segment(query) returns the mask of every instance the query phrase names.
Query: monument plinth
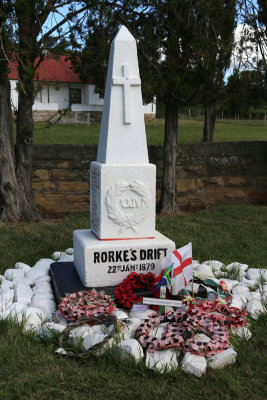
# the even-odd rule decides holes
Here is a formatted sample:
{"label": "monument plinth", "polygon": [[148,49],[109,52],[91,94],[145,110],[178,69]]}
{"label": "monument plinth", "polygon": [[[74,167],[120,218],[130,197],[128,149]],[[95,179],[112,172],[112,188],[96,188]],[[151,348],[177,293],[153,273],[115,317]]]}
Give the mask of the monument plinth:
{"label": "monument plinth", "polygon": [[112,286],[118,284],[131,272],[151,272],[158,274],[161,270],[161,261],[167,254],[175,249],[175,243],[155,230],[156,178],[156,166],[148,162],[148,155],[143,111],[142,104],[141,83],[138,64],[136,42],[128,30],[123,25],[112,42],[110,54],[98,150],[97,161],[91,163],[90,170],[90,208],[91,230],[79,230],[74,232],[74,261],[75,267],[84,285],[90,287]]}

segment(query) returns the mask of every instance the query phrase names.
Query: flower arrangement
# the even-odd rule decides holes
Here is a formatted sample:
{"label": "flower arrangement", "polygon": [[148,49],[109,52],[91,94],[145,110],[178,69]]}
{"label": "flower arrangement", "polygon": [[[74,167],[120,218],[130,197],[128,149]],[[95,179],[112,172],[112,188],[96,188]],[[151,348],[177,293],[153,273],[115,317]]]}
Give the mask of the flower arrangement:
{"label": "flower arrangement", "polygon": [[[205,356],[210,357],[230,347],[228,327],[233,327],[238,328],[246,325],[246,311],[231,307],[227,304],[220,304],[213,301],[207,301],[203,302],[190,299],[190,303],[187,312],[179,310],[162,315],[154,314],[147,319],[143,320],[140,326],[136,331],[136,338],[140,343],[142,347],[147,348],[148,352],[156,352],[154,351],[173,347],[182,351]],[[150,337],[150,333],[160,324],[164,322],[168,322],[161,338],[156,338]],[[202,341],[197,334],[198,332],[202,332],[210,337]]]}
{"label": "flower arrangement", "polygon": [[112,298],[105,294],[100,293],[94,290],[92,291],[81,291],[67,295],[66,297],[62,299],[59,305],[58,310],[67,320],[72,322],[76,321],[81,318],[89,318],[92,316],[97,316],[101,314],[107,315],[117,308]]}
{"label": "flower arrangement", "polygon": [[157,281],[157,279],[153,273],[141,274],[135,272],[131,272],[115,289],[115,296],[118,301],[120,305],[128,309],[131,309],[133,304],[142,302],[143,297],[138,295],[134,294],[133,289],[146,289],[149,291],[153,292],[153,293],[154,297],[158,297],[159,288],[155,293],[153,290]]}

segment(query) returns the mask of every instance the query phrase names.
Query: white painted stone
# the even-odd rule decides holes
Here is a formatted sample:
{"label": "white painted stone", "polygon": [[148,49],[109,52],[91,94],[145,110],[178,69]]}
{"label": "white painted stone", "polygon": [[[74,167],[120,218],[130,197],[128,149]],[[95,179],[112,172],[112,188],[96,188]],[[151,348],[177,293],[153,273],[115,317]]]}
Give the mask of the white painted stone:
{"label": "white painted stone", "polygon": [[55,261],[57,261],[61,258],[60,257],[66,254],[66,252],[56,251],[52,254],[51,258]]}
{"label": "white painted stone", "polygon": [[245,278],[243,278],[242,283],[242,284],[247,286],[249,288],[254,289],[258,287],[259,283],[257,280],[249,280]]}
{"label": "white painted stone", "polygon": [[208,366],[213,369],[222,368],[228,365],[234,364],[236,361],[237,354],[232,347],[229,347],[228,349],[221,352],[209,358],[208,359]]}
{"label": "white painted stone", "polygon": [[7,310],[7,308],[1,306],[1,300],[0,302],[0,320],[4,320],[8,318],[10,318],[10,311]]}
{"label": "white painted stone", "polygon": [[25,303],[17,302],[13,302],[13,303],[9,305],[7,309],[14,315],[16,314],[20,314],[25,307]]}
{"label": "white painted stone", "polygon": [[248,270],[246,276],[247,279],[252,280],[258,280],[262,277],[264,280],[265,282],[267,279],[267,273],[266,269],[258,268],[251,268],[249,269]]}
{"label": "white painted stone", "polygon": [[23,278],[25,274],[23,270],[19,269],[7,269],[4,274],[4,277],[8,280],[12,281],[14,279],[19,278]]}
{"label": "white painted stone", "polygon": [[37,261],[37,262],[34,266],[33,268],[39,268],[44,270],[45,271],[44,275],[49,273],[51,263],[55,262],[54,261],[53,259],[48,258],[44,258]]}
{"label": "white painted stone", "polygon": [[252,334],[250,330],[245,326],[237,329],[233,328],[232,331],[233,334],[237,336],[241,339],[249,340],[251,338]]}
{"label": "white painted stone", "polygon": [[[73,329],[69,332],[69,340],[72,342],[77,345],[78,344],[87,336],[91,336],[91,335],[95,334],[95,332],[92,326],[86,324],[86,325],[81,326]],[[101,334],[103,335],[102,331]]]}
{"label": "white painted stone", "polygon": [[237,270],[241,271],[245,271],[245,273],[248,269],[248,265],[247,264],[243,264],[238,262],[234,262],[230,264],[225,267],[225,269],[229,272],[236,269]]}
{"label": "white painted stone", "polygon": [[253,319],[257,319],[259,314],[264,311],[264,308],[262,303],[258,300],[250,300],[246,306],[246,309],[247,311]]}
{"label": "white painted stone", "polygon": [[24,283],[19,283],[14,286],[15,297],[15,301],[18,302],[28,304],[31,302],[31,297],[32,299],[33,292],[30,286]]}
{"label": "white painted stone", "polygon": [[41,326],[39,330],[39,335],[42,335],[47,337],[50,338],[55,337],[53,336],[58,335],[63,332],[63,330],[67,327],[64,325],[59,324],[52,322],[47,322]]}
{"label": "white painted stone", "polygon": [[128,319],[129,317],[127,313],[121,310],[114,310],[116,311],[112,311],[111,314],[111,315],[116,317],[118,320],[123,319]]}
{"label": "white painted stone", "polygon": [[5,279],[6,278],[2,275],[0,275],[0,285]]}
{"label": "white painted stone", "polygon": [[9,312],[8,318],[12,319],[12,321],[18,323],[22,323],[24,320],[23,314],[22,313],[18,313],[13,310],[14,311],[11,311],[7,310],[8,314]]}
{"label": "white painted stone", "polygon": [[137,340],[133,339],[127,339],[122,341],[115,346],[115,353],[120,360],[127,360],[128,356],[133,357],[136,362],[139,362],[144,356],[143,350],[141,346]]}
{"label": "white painted stone", "polygon": [[222,262],[215,260],[209,260],[202,263],[205,264],[209,266],[209,268],[210,266],[213,272],[216,271],[220,271],[223,266],[224,268],[224,264]]}
{"label": "white painted stone", "polygon": [[247,301],[245,298],[243,300],[240,296],[236,295],[232,297],[232,300],[230,306],[233,307],[240,308],[238,309],[244,308],[245,305]]}
{"label": "white painted stone", "polygon": [[73,255],[73,251],[74,253],[73,248],[69,248],[65,250],[65,253],[69,255]]}
{"label": "white painted stone", "polygon": [[53,294],[53,291],[51,286],[49,282],[39,282],[38,284],[34,286],[32,290],[35,295],[39,295],[40,296],[44,294],[49,293]]}
{"label": "white painted stone", "polygon": [[247,295],[248,296],[250,292],[247,286],[239,285],[235,287],[234,287],[232,291],[233,295],[237,295],[241,297],[242,300],[247,299]]}
{"label": "white painted stone", "polygon": [[0,289],[2,293],[5,292],[9,291],[12,287],[13,288],[14,283],[11,281],[7,280],[3,280],[1,283]]}
{"label": "white painted stone", "polygon": [[47,275],[46,271],[41,268],[37,267],[33,267],[27,272],[26,272],[25,276],[30,279],[32,279],[35,283],[36,281],[36,280],[42,276]]}
{"label": "white painted stone", "polygon": [[249,293],[246,297],[248,302],[252,300],[258,300],[260,301],[262,296],[260,292],[261,291],[252,291],[254,292],[249,292]]}
{"label": "white painted stone", "polygon": [[[78,230],[74,232],[74,264],[82,282],[87,287],[113,286],[117,285],[133,271],[140,273],[152,272],[157,275],[161,272],[161,262],[166,254],[175,250],[175,243],[158,232],[157,231],[155,239],[126,240],[100,241],[94,236],[90,230]],[[112,262],[112,257],[116,257],[124,261]],[[152,259],[147,258],[149,253]]]}
{"label": "white painted stone", "polygon": [[224,279],[228,276],[228,272],[223,272],[225,271],[216,270],[218,271],[214,271],[214,275],[217,279],[222,280],[220,279]]}
{"label": "white painted stone", "polygon": [[49,299],[33,296],[30,305],[32,307],[37,307],[43,310],[47,315],[49,319],[51,319],[51,315],[54,311],[55,313],[57,308],[55,301]]}
{"label": "white painted stone", "polygon": [[47,314],[43,309],[36,307],[27,307],[26,305],[22,311],[22,313],[26,321],[24,327],[25,331],[32,330],[33,330],[40,327],[42,323],[46,321],[48,318]]}
{"label": "white painted stone", "polygon": [[188,352],[186,352],[183,358],[181,366],[184,371],[189,373],[197,377],[201,377],[206,372],[207,364],[205,357],[192,354]]}
{"label": "white painted stone", "polygon": [[45,299],[54,300],[54,296],[52,292],[52,290],[43,289],[39,289],[36,291],[34,291],[34,297],[37,298],[41,298]]}
{"label": "white painted stone", "polygon": [[205,279],[209,277],[214,277],[214,273],[212,271],[211,267],[206,264],[200,264],[194,268],[194,275],[202,279]]}
{"label": "white painted stone", "polygon": [[[111,44],[103,111],[97,161],[103,163],[116,163],[119,161],[126,164],[133,163],[148,163],[148,158],[144,119],[142,108],[141,84],[138,64],[136,42],[134,38],[126,28],[122,26]],[[124,84],[118,83],[123,81]]]}
{"label": "white painted stone", "polygon": [[31,267],[30,266],[26,264],[21,262],[17,262],[15,265],[16,270],[17,269],[20,269],[24,271],[25,273],[31,269]]}
{"label": "white painted stone", "polygon": [[174,350],[174,348],[170,348],[151,353],[147,352],[146,355],[146,368],[156,370],[162,373],[171,371],[172,370],[178,368],[177,355],[180,353]]}
{"label": "white painted stone", "polygon": [[[69,334],[69,340],[74,343],[79,344],[84,338],[88,336],[92,337],[92,341],[97,340],[101,341],[104,340],[99,338],[103,336],[105,337],[108,333],[109,335],[109,329],[103,325],[96,325],[92,326],[87,324],[86,325],[80,326],[77,327],[72,329]],[[89,339],[86,339],[86,343],[89,344]]]}
{"label": "white painted stone", "polygon": [[149,318],[149,316],[152,316],[154,314],[159,314],[155,311],[150,309],[143,311],[130,311],[129,313],[129,317],[132,318],[137,318],[141,320]]}
{"label": "white painted stone", "polygon": [[137,318],[128,318],[126,322],[120,323],[119,323],[118,327],[119,331],[119,335],[124,339],[128,339],[133,338],[135,337],[135,333],[136,329],[140,326],[141,322],[141,319]]}
{"label": "white painted stone", "polygon": [[40,259],[30,270],[25,273],[26,277],[32,279],[35,283],[36,281],[36,280],[42,276],[46,275],[47,276],[49,274],[50,264],[55,261],[51,259]]}
{"label": "white painted stone", "polygon": [[67,351],[63,348],[58,348],[55,352],[56,354],[61,355],[66,355],[67,353]]}
{"label": "white painted stone", "polygon": [[[99,239],[138,238],[152,238],[156,236],[155,225],[155,209],[156,169],[155,165],[149,164],[137,164],[127,165],[119,163],[119,158],[117,164],[104,164],[97,162],[92,162],[90,166],[90,189],[91,197],[90,208],[90,218],[92,231]],[[76,247],[74,243],[74,255],[76,258]]]}
{"label": "white painted stone", "polygon": [[33,288],[33,292],[35,292],[41,290],[48,290],[46,291],[52,290],[52,288],[50,282],[42,281],[40,282],[39,280],[38,284],[37,282]]}
{"label": "white painted stone", "polygon": [[42,282],[47,282],[47,283],[51,282],[51,277],[47,275],[43,275],[43,276],[38,277],[40,278],[35,279],[35,284],[37,285]]}
{"label": "white painted stone", "polygon": [[[96,333],[94,333],[87,336],[85,336],[82,342],[83,347],[87,350],[94,346],[95,345],[101,342],[105,339],[106,335],[104,334]],[[94,355],[98,356],[102,355],[106,352],[108,348],[112,346],[114,342],[113,338],[112,338],[110,339],[109,339],[107,343],[106,343],[102,346],[96,351],[95,350]]]}
{"label": "white painted stone", "polygon": [[73,262],[74,258],[73,255],[63,254],[65,255],[63,255],[59,258],[58,262]]}
{"label": "white painted stone", "polygon": [[14,292],[11,288],[10,291],[2,294],[0,294],[0,310],[5,311],[8,307],[9,306],[13,303],[14,296]]}
{"label": "white painted stone", "polygon": [[33,280],[26,277],[22,278],[17,278],[12,281],[13,283],[13,285],[14,289],[16,285],[21,284],[25,284],[31,286],[33,286],[34,283]]}

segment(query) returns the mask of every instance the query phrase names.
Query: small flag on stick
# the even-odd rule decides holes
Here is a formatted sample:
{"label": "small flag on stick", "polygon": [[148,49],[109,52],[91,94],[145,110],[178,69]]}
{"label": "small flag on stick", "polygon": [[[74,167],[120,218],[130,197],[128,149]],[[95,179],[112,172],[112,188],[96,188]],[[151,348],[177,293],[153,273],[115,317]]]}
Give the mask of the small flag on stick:
{"label": "small flag on stick", "polygon": [[172,294],[177,295],[180,290],[187,286],[188,282],[193,279],[192,256],[192,243],[190,242],[185,246],[173,252],[166,257],[163,261],[163,268],[166,268],[166,272],[168,268],[172,268],[172,278],[171,276]]}
{"label": "small flag on stick", "polygon": [[172,275],[172,265],[169,265],[169,266],[164,269],[166,270],[163,270],[163,275],[161,271],[162,276],[160,280],[156,285],[154,291],[156,291],[157,290],[159,286],[166,285],[171,285]]}

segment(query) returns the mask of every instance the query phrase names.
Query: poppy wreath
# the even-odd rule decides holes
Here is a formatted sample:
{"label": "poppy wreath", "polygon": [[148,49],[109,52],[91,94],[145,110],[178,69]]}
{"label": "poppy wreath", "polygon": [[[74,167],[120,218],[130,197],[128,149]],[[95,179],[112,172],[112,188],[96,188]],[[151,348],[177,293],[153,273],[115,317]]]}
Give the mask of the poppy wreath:
{"label": "poppy wreath", "polygon": [[156,283],[158,282],[158,278],[152,273],[143,274],[139,274],[135,272],[131,272],[115,289],[115,297],[121,306],[128,309],[131,309],[133,304],[142,302],[143,297],[138,295],[134,294],[133,289],[146,289],[152,293],[153,293],[153,297],[159,297],[159,288],[155,292],[153,291]]}
{"label": "poppy wreath", "polygon": [[89,318],[93,316],[99,316],[100,314],[109,315],[113,310],[117,310],[115,304],[112,298],[105,294],[103,294],[93,290],[94,291],[81,291],[74,293],[68,295],[62,299],[58,307],[59,313],[65,317],[69,321],[73,322],[78,320],[82,318]]}
{"label": "poppy wreath", "polygon": [[[152,353],[158,350],[166,349],[172,347],[182,351],[204,356],[210,357],[230,347],[228,326],[243,327],[246,323],[245,317],[246,312],[241,311],[242,315],[238,314],[239,309],[229,307],[223,308],[218,307],[216,313],[209,312],[211,307],[219,306],[213,301],[209,301],[209,307],[199,307],[196,303],[185,312],[179,310],[162,315],[153,314],[150,318],[143,320],[140,326],[136,331],[135,337],[140,343],[142,347],[146,348],[148,352]],[[164,322],[168,322],[161,337],[150,337],[150,333],[160,324]],[[201,332],[209,336],[209,340],[205,338],[203,339],[195,334]],[[217,313],[221,311],[227,315]],[[229,320],[229,313],[231,313],[231,320]],[[212,307],[212,311],[216,310]]]}

